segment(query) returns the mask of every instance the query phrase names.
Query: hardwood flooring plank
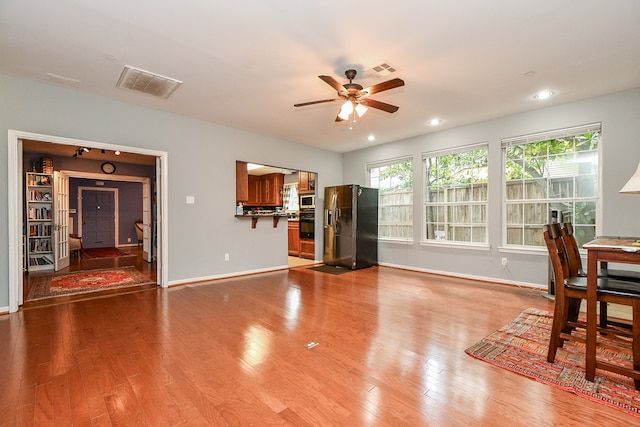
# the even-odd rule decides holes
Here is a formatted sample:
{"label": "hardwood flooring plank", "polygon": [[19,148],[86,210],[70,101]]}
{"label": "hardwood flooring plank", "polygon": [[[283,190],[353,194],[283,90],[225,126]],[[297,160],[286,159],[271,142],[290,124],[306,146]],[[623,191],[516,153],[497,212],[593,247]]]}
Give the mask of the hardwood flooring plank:
{"label": "hardwood flooring plank", "polygon": [[105,402],[110,419],[112,424],[123,426],[154,426],[145,415],[143,410],[130,384],[127,382],[116,384],[111,394],[105,396]]}
{"label": "hardwood flooring plank", "polygon": [[110,418],[108,414],[104,414],[99,416],[91,420],[91,426],[94,427],[112,427],[113,425]]}
{"label": "hardwood flooring plank", "polygon": [[98,371],[95,369],[89,349],[80,351],[76,355],[79,362],[78,367],[82,380],[83,390],[88,411],[89,416],[92,420],[108,414],[103,395],[108,393],[112,389],[113,385],[109,380],[107,370]]}
{"label": "hardwood flooring plank", "polygon": [[83,382],[79,364],[76,364],[69,367],[67,372],[68,386],[68,391],[70,402],[72,422],[74,426],[78,426],[91,425],[91,418],[89,408],[88,399]]}
{"label": "hardwood flooring plank", "polygon": [[197,409],[199,415],[205,420],[212,425],[219,426],[230,426],[219,412],[215,405],[221,404],[223,400],[206,382],[198,381],[195,374],[192,370],[173,364],[169,367],[169,371],[176,382],[171,385],[170,389],[179,389],[181,400],[186,398],[191,405]]}
{"label": "hardwood flooring plank", "polygon": [[73,424],[73,420],[72,415],[70,389],[67,375],[65,374],[55,375],[52,381],[52,402],[54,421],[54,425],[60,425],[60,426]]}
{"label": "hardwood flooring plank", "polygon": [[35,404],[29,404],[27,405],[21,406],[16,409],[16,413],[15,422],[9,422],[0,418],[0,425],[5,426],[15,425],[17,427],[21,427],[34,426],[34,410]]}
{"label": "hardwood flooring plank", "polygon": [[54,420],[53,395],[53,385],[51,381],[43,384],[39,384],[36,388],[36,396],[34,412],[34,424],[43,426],[48,425],[54,425],[55,419]]}

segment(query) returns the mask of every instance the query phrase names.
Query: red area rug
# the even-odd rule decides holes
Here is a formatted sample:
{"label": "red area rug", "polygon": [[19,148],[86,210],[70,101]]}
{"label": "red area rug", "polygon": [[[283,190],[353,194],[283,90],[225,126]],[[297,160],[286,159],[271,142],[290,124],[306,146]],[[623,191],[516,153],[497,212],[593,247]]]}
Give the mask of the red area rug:
{"label": "red area rug", "polygon": [[114,247],[110,248],[96,248],[84,249],[82,255],[91,258],[109,258],[125,256],[136,256],[133,254],[126,252]]}
{"label": "red area rug", "polygon": [[[547,311],[530,308],[523,312],[514,320],[466,350],[467,354],[479,359],[546,384],[571,392],[585,398],[607,405],[636,416],[640,416],[640,392],[636,391],[632,379],[612,373],[598,370],[595,382],[585,380],[585,345],[567,340],[563,347],[558,349],[555,363],[549,364],[546,359],[553,314]],[[604,360],[609,360],[615,363],[633,365],[630,351],[617,353],[599,346],[597,358]]]}
{"label": "red area rug", "polygon": [[33,296],[28,299],[33,300],[64,295],[85,293],[90,292],[154,283],[144,274],[131,267],[84,271],[55,276],[44,276],[36,284],[36,288]]}

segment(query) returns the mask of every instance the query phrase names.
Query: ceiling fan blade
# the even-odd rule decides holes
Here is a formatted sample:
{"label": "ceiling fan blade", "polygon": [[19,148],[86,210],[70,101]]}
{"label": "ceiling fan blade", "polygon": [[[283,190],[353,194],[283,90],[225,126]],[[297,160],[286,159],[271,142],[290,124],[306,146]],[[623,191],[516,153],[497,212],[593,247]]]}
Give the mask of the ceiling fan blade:
{"label": "ceiling fan blade", "polygon": [[330,76],[320,75],[319,78],[328,84],[332,87],[340,94],[344,94],[346,93],[346,89],[336,80],[332,77]]}
{"label": "ceiling fan blade", "polygon": [[296,104],[294,104],[294,107],[298,107],[312,105],[316,104],[330,102],[337,101],[340,99],[324,99],[326,100],[321,100],[308,102]]}
{"label": "ceiling fan blade", "polygon": [[393,113],[398,111],[399,107],[389,104],[372,99],[368,98],[364,98],[359,101],[359,103],[367,107],[375,108],[389,113]]}
{"label": "ceiling fan blade", "polygon": [[368,96],[380,92],[399,87],[404,86],[405,82],[401,79],[395,77],[394,79],[374,85],[363,90],[362,92]]}

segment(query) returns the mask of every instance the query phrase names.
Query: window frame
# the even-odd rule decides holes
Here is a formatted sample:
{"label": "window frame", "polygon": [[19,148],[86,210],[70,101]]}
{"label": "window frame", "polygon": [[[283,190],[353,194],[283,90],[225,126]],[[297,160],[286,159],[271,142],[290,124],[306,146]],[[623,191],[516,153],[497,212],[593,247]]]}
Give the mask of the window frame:
{"label": "window frame", "polygon": [[[589,124],[507,138],[501,139],[502,173],[502,242],[501,247],[507,250],[520,251],[537,251],[545,249],[544,244],[538,245],[524,244],[524,230],[522,244],[507,243],[509,226],[508,205],[520,203],[525,204],[547,204],[547,215],[551,204],[571,203],[574,207],[579,203],[594,203],[595,218],[592,225],[595,236],[598,233],[601,215],[601,192],[602,188],[601,165],[602,141],[602,124],[598,122]],[[507,181],[507,149],[513,146],[531,144],[557,139],[579,136],[589,133],[598,133],[597,146],[595,152],[597,164],[594,174],[596,187],[592,196],[586,196],[582,197],[576,196],[576,191],[573,187],[573,197],[551,197],[548,193],[544,199],[525,199],[525,198],[514,200],[508,198]],[[578,172],[570,176],[575,186],[577,177],[582,176]],[[549,181],[554,178],[544,178],[547,185],[545,189],[549,190]],[[548,153],[544,156],[548,159],[552,155]],[[527,225],[523,223],[521,227],[523,231]],[[581,226],[574,223],[574,229]],[[575,209],[571,213],[575,218]],[[580,152],[574,150],[573,155]],[[551,221],[547,216],[546,221]],[[542,226],[539,231],[542,233]],[[563,221],[568,220],[564,217]]]}
{"label": "window frame", "polygon": [[409,163],[411,167],[412,182],[411,189],[411,204],[406,205],[407,209],[410,213],[411,218],[410,227],[410,237],[386,236],[381,236],[380,231],[381,224],[384,224],[380,217],[382,213],[380,201],[380,191],[378,198],[378,240],[403,243],[411,243],[414,241],[415,225],[414,213],[415,199],[415,167],[412,154],[378,161],[368,162],[366,165],[367,187],[378,188],[372,186],[371,173],[372,169],[395,165],[401,163]]}
{"label": "window frame", "polygon": [[[483,249],[490,248],[489,237],[489,212],[490,208],[489,183],[489,175],[490,171],[489,158],[489,143],[485,141],[468,145],[442,150],[431,151],[423,153],[421,157],[422,167],[422,193],[421,244],[428,245],[441,245]],[[427,168],[427,159],[447,156],[451,155],[472,152],[470,151],[485,150],[486,154],[486,162],[485,167],[487,175],[486,179],[484,183],[486,196],[484,200],[471,200],[467,203],[453,202],[432,203],[427,201],[427,189],[428,185]],[[434,238],[428,238],[427,221],[427,209],[432,206],[442,206],[446,209],[450,208],[455,209],[461,206],[467,206],[471,209],[479,205],[484,206],[484,224],[481,226],[473,222],[468,223],[447,222],[450,224],[461,226],[470,226],[473,234],[473,228],[484,227],[484,241],[448,240],[449,239],[441,240]]]}

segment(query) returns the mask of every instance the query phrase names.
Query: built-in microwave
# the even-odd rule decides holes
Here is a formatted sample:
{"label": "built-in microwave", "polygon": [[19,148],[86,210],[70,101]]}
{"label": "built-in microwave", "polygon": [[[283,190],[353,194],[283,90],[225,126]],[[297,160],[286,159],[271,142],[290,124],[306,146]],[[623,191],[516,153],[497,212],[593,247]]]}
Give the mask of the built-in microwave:
{"label": "built-in microwave", "polygon": [[302,194],[304,195],[300,195],[300,203],[299,205],[300,209],[310,209],[315,208],[315,195],[311,194]]}

